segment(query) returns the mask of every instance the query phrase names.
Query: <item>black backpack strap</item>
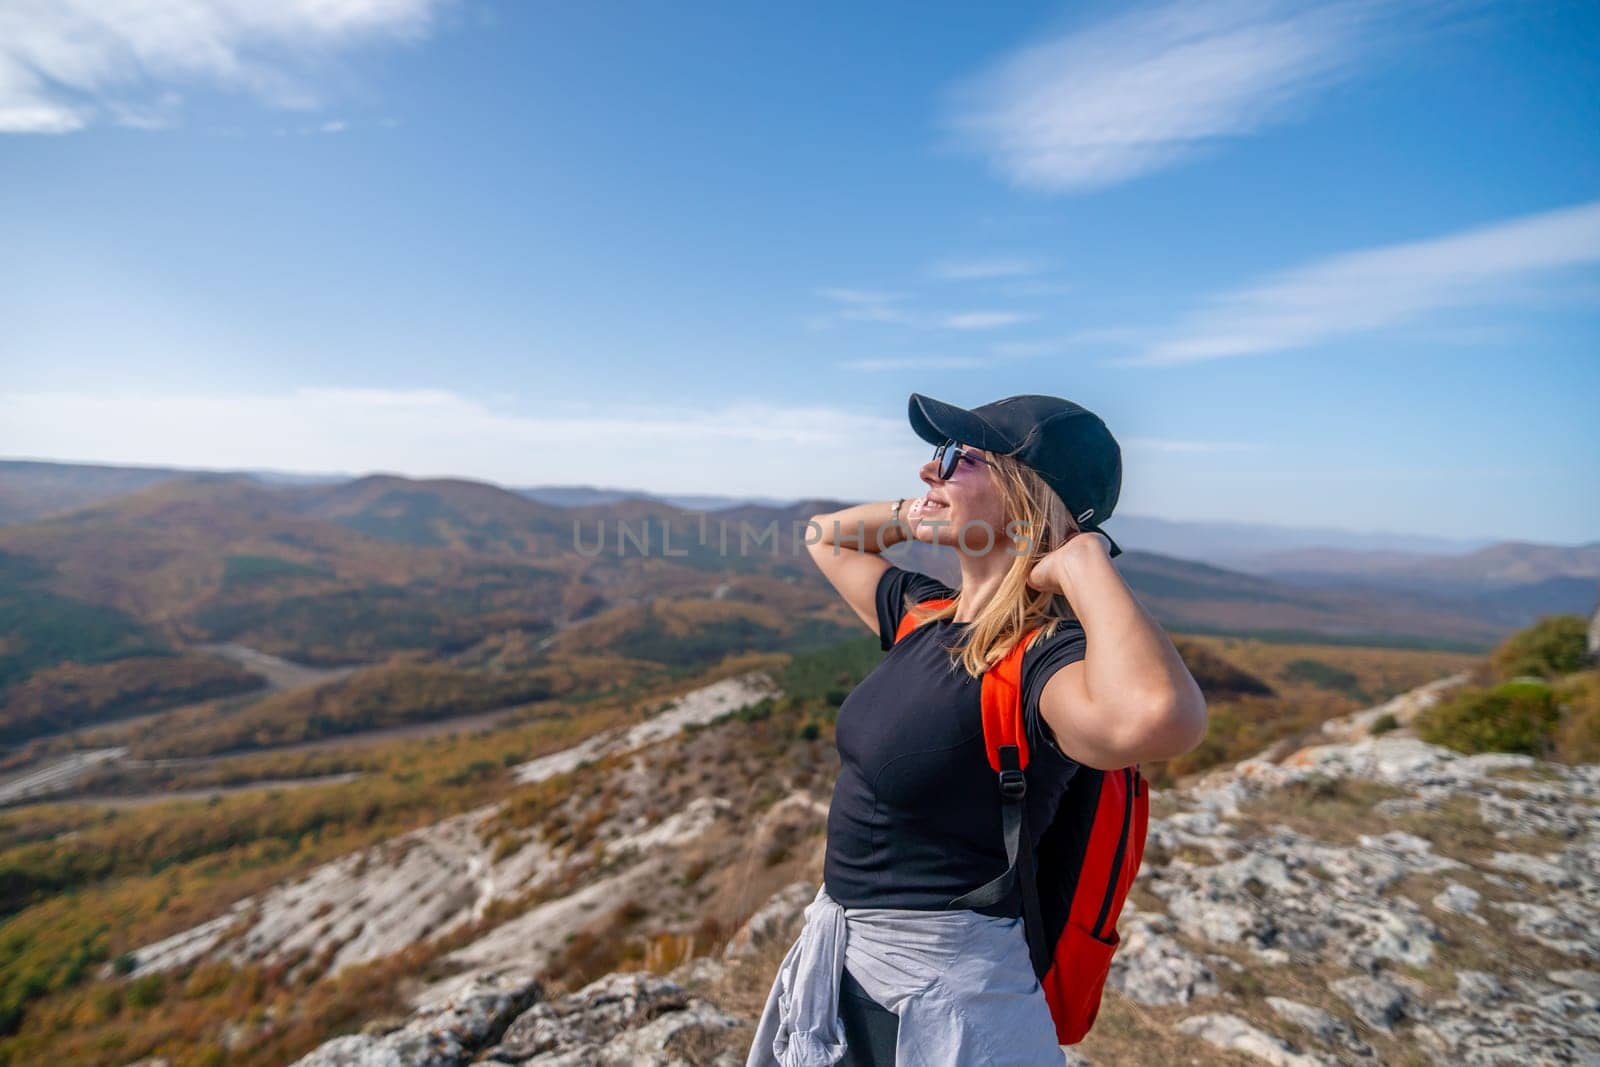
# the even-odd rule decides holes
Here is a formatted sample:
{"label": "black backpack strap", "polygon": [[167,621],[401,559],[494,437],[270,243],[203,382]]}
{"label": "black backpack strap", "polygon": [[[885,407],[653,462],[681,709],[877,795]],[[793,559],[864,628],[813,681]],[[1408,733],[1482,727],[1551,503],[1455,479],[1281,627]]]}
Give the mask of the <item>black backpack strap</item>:
{"label": "black backpack strap", "polygon": [[1044,928],[1037,889],[1031,840],[1027,830],[1025,798],[1027,781],[1020,767],[1019,751],[1016,745],[1004,745],[997,748],[1002,767],[998,775],[1002,804],[1003,833],[1008,862],[1006,871],[981,887],[953,900],[947,905],[948,909],[979,909],[996,904],[1006,898],[1015,883],[1020,879],[1025,931],[1035,975],[1041,978],[1046,974],[1053,955],[1045,944]]}

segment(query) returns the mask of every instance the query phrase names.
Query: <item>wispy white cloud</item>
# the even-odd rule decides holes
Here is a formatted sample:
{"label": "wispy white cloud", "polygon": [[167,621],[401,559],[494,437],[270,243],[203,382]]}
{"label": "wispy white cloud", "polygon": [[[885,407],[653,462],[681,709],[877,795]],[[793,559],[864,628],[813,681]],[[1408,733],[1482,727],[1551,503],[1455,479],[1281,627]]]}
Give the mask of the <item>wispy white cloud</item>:
{"label": "wispy white cloud", "polygon": [[1260,447],[1252,443],[1204,441],[1140,437],[1129,437],[1120,440],[1119,444],[1126,450],[1143,451],[1161,453],[1211,453],[1249,451]]}
{"label": "wispy white cloud", "polygon": [[137,128],[164,128],[174,123],[178,98],[174,86],[195,84],[248,93],[273,106],[304,109],[316,106],[319,98],[309,76],[315,61],[339,51],[379,42],[416,40],[428,34],[443,0],[229,0],[11,0],[0,6],[0,133],[62,134],[82,129],[102,118]]}
{"label": "wispy white cloud", "polygon": [[818,321],[823,325],[836,321],[874,322],[913,325],[917,317],[900,305],[905,297],[898,293],[841,288],[828,288],[819,291],[819,295],[839,306],[827,317]]}
{"label": "wispy white cloud", "polygon": [[1022,299],[1046,296],[1064,295],[1074,291],[1075,287],[1069,283],[1048,281],[1040,279],[1019,279],[1014,281],[1008,281],[994,286],[991,291],[1003,297]]}
{"label": "wispy white cloud", "polygon": [[1081,354],[1086,347],[1101,347],[1108,337],[1115,337],[1119,347],[1126,347],[1126,339],[1120,331],[1093,331],[1085,330],[1070,335],[1026,340],[991,340],[984,343],[980,352],[962,355],[923,354],[845,359],[836,363],[840,368],[862,371],[985,369],[1024,364],[1042,357]]}
{"label": "wispy white cloud", "polygon": [[1038,316],[1032,313],[989,310],[987,311],[973,311],[944,315],[937,318],[937,323],[945,328],[959,330],[980,330],[1009,326],[1035,320]]}
{"label": "wispy white cloud", "polygon": [[1179,0],[1164,6],[1149,7],[1022,47],[951,90],[945,121],[960,147],[980,153],[1014,185],[1049,192],[1079,191],[1113,184],[1175,164],[1222,139],[1243,137],[1295,117],[1314,95],[1355,74],[1399,26],[1405,7],[1394,0],[1331,0],[1293,4],[1276,0]]}
{"label": "wispy white cloud", "polygon": [[1124,350],[1139,343],[1146,343],[1153,337],[1148,329],[1112,328],[1083,328],[1066,335],[1010,341],[998,341],[990,345],[990,350],[998,355],[1014,357],[1033,357],[1082,353],[1085,348],[1100,349],[1111,347]]}
{"label": "wispy white cloud", "polygon": [[1477,228],[1439,238],[1349,253],[1310,264],[1214,299],[1168,337],[1147,347],[1140,355],[1112,362],[1127,364],[1173,364],[1302,348],[1339,337],[1406,325],[1436,312],[1460,308],[1490,308],[1529,296],[1539,280],[1563,269],[1600,263],[1600,200]]}
{"label": "wispy white cloud", "polygon": [[105,102],[106,111],[116,125],[127,128],[152,131],[169,129],[177,125],[183,100],[181,94],[171,91],[166,91],[158,95],[154,100],[136,103],[111,100]]}
{"label": "wispy white cloud", "polygon": [[997,359],[980,356],[910,356],[904,357],[865,358],[841,360],[836,365],[842,369],[866,372],[917,370],[954,370],[987,368],[996,365]]}
{"label": "wispy white cloud", "polygon": [[986,280],[1024,277],[1039,273],[1046,268],[1041,261],[1027,257],[1003,256],[983,258],[941,261],[929,267],[929,273],[936,278],[951,280]]}
{"label": "wispy white cloud", "polygon": [[893,292],[844,288],[826,288],[819,291],[822,296],[834,302],[850,305],[875,305],[891,303],[904,299],[903,294]]}
{"label": "wispy white cloud", "polygon": [[905,307],[902,294],[886,292],[836,288],[820,289],[819,294],[838,306],[829,316],[817,321],[820,326],[836,321],[879,322],[919,328],[965,331],[996,329],[1031,321],[1038,317],[1034,313],[999,309],[975,309],[956,312],[928,312]]}

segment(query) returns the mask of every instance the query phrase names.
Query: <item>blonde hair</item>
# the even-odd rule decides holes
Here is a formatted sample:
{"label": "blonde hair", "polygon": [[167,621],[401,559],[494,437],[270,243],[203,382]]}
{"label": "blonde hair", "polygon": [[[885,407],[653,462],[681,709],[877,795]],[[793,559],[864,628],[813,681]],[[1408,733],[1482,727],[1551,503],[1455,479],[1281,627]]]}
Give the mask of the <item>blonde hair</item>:
{"label": "blonde hair", "polygon": [[[1042,627],[1036,641],[1052,635],[1062,622],[1074,617],[1066,597],[1033,589],[1027,583],[1027,576],[1043,557],[1080,530],[1061,498],[1036,473],[1005,454],[989,454],[1007,520],[1003,529],[995,532],[993,551],[1004,552],[1011,548],[1009,534],[1026,546],[1024,551],[1013,550],[1010,565],[996,593],[948,649],[952,654],[952,669],[958,664],[976,678],[1000,661],[1031,628]],[[950,604],[936,609],[907,608],[914,627],[955,616],[961,604],[959,590]]]}

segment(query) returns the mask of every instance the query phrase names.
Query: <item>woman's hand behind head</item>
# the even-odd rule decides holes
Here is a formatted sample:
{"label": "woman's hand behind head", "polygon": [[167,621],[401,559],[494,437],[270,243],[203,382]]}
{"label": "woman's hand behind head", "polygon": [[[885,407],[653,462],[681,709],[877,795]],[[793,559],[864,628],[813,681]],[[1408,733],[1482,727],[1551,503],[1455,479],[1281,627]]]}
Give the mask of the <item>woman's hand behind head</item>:
{"label": "woman's hand behind head", "polygon": [[1041,558],[1029,573],[1028,583],[1031,588],[1052,593],[1062,593],[1064,573],[1072,560],[1087,552],[1104,554],[1109,560],[1110,541],[1097,531],[1078,531],[1059,546]]}

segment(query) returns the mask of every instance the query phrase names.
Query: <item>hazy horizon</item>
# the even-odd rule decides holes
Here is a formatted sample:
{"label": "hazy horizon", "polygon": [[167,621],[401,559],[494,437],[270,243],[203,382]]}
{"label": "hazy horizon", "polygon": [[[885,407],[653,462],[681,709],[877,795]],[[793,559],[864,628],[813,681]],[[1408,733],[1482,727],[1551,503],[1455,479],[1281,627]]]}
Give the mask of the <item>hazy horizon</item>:
{"label": "hazy horizon", "polygon": [[[848,504],[866,499],[833,495],[784,497],[773,495],[732,494],[711,489],[666,492],[658,489],[594,483],[505,482],[459,474],[411,475],[392,470],[376,469],[356,472],[292,470],[267,467],[214,467],[183,465],[84,462],[45,457],[0,455],[0,463],[29,463],[150,470],[171,470],[204,474],[237,474],[281,477],[287,480],[326,481],[332,482],[375,477],[399,477],[411,480],[457,480],[489,485],[512,493],[576,490],[671,499],[702,497],[739,501],[765,500],[782,507],[808,499],[835,500]],[[1129,520],[1179,524],[1256,527],[1288,533],[1315,534],[1329,532],[1367,539],[1388,539],[1434,543],[1438,550],[1470,551],[1492,543],[1521,542],[1553,547],[1580,548],[1600,544],[1600,538],[1563,543],[1498,535],[1442,535],[1385,527],[1360,528],[1321,524],[1244,520],[1226,516],[1182,518],[1118,510],[1106,526],[1121,538],[1117,522]],[[1380,551],[1384,550],[1352,546],[1352,551]],[[1427,551],[1431,549],[1393,549],[1393,551]],[[1337,548],[1342,546],[1330,544],[1322,547]]]}

